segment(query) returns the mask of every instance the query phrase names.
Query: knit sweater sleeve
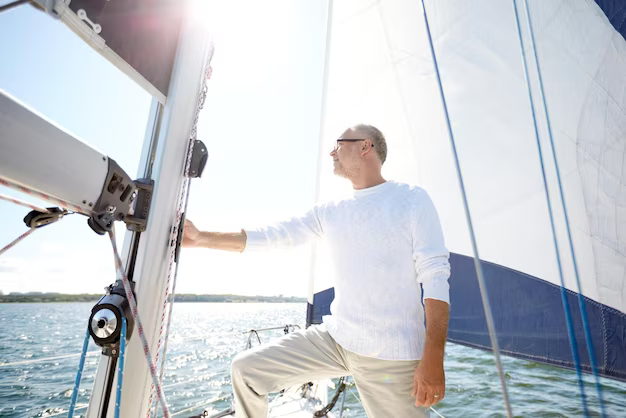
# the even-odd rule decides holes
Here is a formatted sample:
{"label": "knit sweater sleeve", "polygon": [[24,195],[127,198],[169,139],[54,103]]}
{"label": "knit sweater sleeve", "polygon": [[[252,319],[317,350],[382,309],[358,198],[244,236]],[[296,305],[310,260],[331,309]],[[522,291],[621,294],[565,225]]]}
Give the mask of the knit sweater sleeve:
{"label": "knit sweater sleeve", "polygon": [[445,246],[443,234],[437,212],[432,201],[426,192],[421,190],[413,206],[412,227],[413,251],[413,257],[417,274],[417,281],[423,285],[423,299],[436,299],[449,303],[449,286],[448,279],[450,275],[449,252]]}
{"label": "knit sweater sleeve", "polygon": [[320,219],[321,206],[316,206],[301,217],[295,217],[286,221],[280,222],[270,226],[254,229],[244,229],[247,237],[245,252],[253,251],[275,249],[284,249],[291,248],[311,242],[316,240],[323,236],[323,231]]}

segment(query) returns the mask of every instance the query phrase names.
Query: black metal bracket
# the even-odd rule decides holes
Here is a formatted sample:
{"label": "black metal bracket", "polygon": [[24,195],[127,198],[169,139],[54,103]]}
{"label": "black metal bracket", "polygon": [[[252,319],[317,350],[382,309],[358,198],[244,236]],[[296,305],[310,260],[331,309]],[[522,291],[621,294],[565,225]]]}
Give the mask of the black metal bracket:
{"label": "black metal bracket", "polygon": [[98,199],[93,206],[94,215],[91,216],[88,221],[89,226],[97,233],[102,235],[112,229],[114,221],[122,221],[129,215],[135,194],[136,186],[132,180],[113,159],[108,158],[108,171],[102,190]]}
{"label": "black metal bracket", "polygon": [[124,221],[126,222],[128,231],[142,232],[146,230],[147,223],[151,209],[151,205],[154,186],[154,180],[150,179],[139,179],[134,181],[136,188],[136,194],[132,198],[135,202],[134,214],[125,217]]}
{"label": "black metal bracket", "polygon": [[193,178],[199,178],[202,174],[206,165],[208,158],[208,152],[206,147],[201,140],[195,140],[193,145],[193,149],[192,154],[188,177]]}
{"label": "black metal bracket", "polygon": [[106,210],[108,211],[101,212],[94,215],[88,219],[88,224],[94,232],[100,235],[104,235],[104,234],[112,229],[114,220],[114,210]]}
{"label": "black metal bracket", "polygon": [[39,228],[46,225],[57,222],[59,220],[64,216],[69,213],[67,210],[56,207],[50,207],[52,208],[47,208],[49,212],[41,212],[37,210],[34,210],[28,213],[24,219],[23,219],[27,227],[32,228]]}
{"label": "black metal bracket", "polygon": [[183,237],[184,229],[185,214],[184,212],[181,216],[180,222],[178,226],[176,245],[175,254],[175,262],[178,263],[179,259],[180,251]]}

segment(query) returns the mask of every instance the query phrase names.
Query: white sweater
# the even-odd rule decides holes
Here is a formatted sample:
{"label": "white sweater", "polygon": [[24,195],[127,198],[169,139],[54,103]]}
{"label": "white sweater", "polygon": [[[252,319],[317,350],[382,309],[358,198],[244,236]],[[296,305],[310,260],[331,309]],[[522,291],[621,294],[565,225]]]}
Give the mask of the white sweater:
{"label": "white sweater", "polygon": [[330,247],[335,275],[335,298],[331,306],[331,315],[323,317],[323,321],[332,337],[345,349],[361,355],[388,360],[421,360],[424,348],[425,330],[421,283],[423,287],[423,297],[449,302],[449,258],[436,210],[428,194],[421,188],[389,181],[367,189],[355,190],[352,198],[316,206],[302,217],[289,220],[272,226],[254,230],[246,230],[247,238],[246,251],[276,248],[290,248],[323,237]]}

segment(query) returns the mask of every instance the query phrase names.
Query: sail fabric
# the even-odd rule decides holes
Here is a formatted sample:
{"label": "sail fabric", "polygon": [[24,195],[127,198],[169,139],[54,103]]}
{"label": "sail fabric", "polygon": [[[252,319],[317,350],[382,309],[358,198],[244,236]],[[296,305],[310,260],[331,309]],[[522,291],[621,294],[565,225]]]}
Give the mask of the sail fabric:
{"label": "sail fabric", "polygon": [[598,5],[603,11],[611,23],[620,34],[626,39],[626,3],[621,1],[611,0],[595,0]]}
{"label": "sail fabric", "polygon": [[[512,0],[429,0],[426,7],[480,255],[483,262],[501,348],[506,354],[573,367],[560,294],[560,279],[533,122]],[[603,375],[626,380],[626,220],[625,153],[626,131],[626,41],[599,3],[583,0],[528,0],[558,164],[581,285],[590,318],[597,361]],[[388,142],[388,159],[382,170],[386,178],[419,185],[427,190],[438,209],[447,245],[452,254],[450,340],[486,349],[490,347],[472,259],[473,253],[420,2],[403,0],[358,1],[334,1],[330,15],[325,97],[320,141],[331,150],[335,140],[349,126],[360,123],[372,124],[382,130]],[[525,15],[520,1],[521,20],[543,156],[566,287],[569,293],[583,368],[590,369],[577,298],[578,292],[554,164]],[[325,153],[320,154],[320,201],[347,196],[351,185],[332,176],[332,159]],[[316,261],[316,291],[326,288],[332,274],[322,248]]]}
{"label": "sail fabric", "polygon": [[169,92],[169,86],[174,64],[185,8],[185,2],[174,0],[72,0],[69,4],[69,8],[78,15],[84,14],[89,21],[100,26],[101,30],[99,34],[110,48],[166,97]]}

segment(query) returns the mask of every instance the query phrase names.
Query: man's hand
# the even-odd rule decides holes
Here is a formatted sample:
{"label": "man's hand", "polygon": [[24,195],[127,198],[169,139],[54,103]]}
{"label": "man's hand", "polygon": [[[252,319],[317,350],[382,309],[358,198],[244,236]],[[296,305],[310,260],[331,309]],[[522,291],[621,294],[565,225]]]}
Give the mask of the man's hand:
{"label": "man's hand", "polygon": [[426,321],[426,335],[424,351],[422,359],[417,368],[414,375],[414,387],[412,395],[416,398],[416,406],[429,407],[436,404],[444,398],[445,392],[444,353],[449,315],[449,304],[443,301],[427,298],[424,302]]}
{"label": "man's hand", "polygon": [[236,233],[230,233],[199,231],[191,221],[185,219],[182,246],[187,247],[203,248],[242,252],[245,248],[247,241],[247,236],[244,230]]}
{"label": "man's hand", "polygon": [[421,361],[416,370],[414,376],[414,387],[412,395],[416,398],[415,405],[419,407],[430,407],[436,404],[444,398],[445,394],[445,375],[443,367],[443,363],[435,362],[429,362]]}
{"label": "man's hand", "polygon": [[184,226],[184,233],[182,243],[182,247],[195,247],[199,245],[200,232],[190,220],[185,219]]}

